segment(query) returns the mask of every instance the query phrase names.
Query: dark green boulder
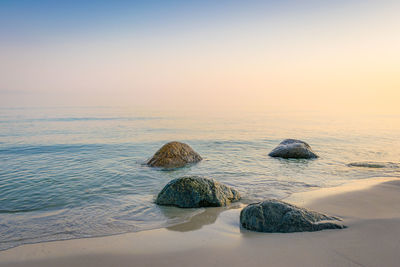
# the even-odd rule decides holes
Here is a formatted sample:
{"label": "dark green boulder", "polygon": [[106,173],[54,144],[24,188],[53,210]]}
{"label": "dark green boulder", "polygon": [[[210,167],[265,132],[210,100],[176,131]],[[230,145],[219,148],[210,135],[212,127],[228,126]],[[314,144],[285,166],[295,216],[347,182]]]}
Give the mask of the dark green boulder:
{"label": "dark green boulder", "polygon": [[240,195],[238,191],[225,185],[220,183],[213,179],[210,179],[197,176],[188,176],[186,177],[178,178],[171,181],[166,185],[158,195],[156,200],[156,204],[162,205],[175,206],[183,208],[213,207],[217,207],[229,205],[231,203],[240,200]]}

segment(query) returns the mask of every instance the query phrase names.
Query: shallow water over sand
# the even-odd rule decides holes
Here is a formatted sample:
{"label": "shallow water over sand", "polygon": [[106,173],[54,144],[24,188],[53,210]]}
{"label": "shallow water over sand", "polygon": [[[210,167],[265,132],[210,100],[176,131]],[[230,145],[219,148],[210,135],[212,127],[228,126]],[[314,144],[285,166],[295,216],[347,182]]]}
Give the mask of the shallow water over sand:
{"label": "shallow water over sand", "polygon": [[[113,234],[176,225],[199,213],[202,209],[183,210],[169,207],[158,207],[153,202],[155,196],[164,185],[173,178],[191,174],[207,176],[237,188],[244,198],[242,202],[246,203],[270,197],[283,198],[294,192],[337,185],[352,179],[360,179],[377,176],[400,176],[400,168],[391,168],[400,162],[400,118],[384,116],[334,116],[308,112],[297,113],[267,112],[236,112],[192,113],[141,111],[122,108],[50,108],[46,109],[0,109],[0,250],[25,243]],[[187,143],[203,156],[204,160],[198,164],[179,169],[166,171],[142,165],[161,145],[173,139]],[[268,157],[268,153],[284,138],[297,138],[308,142],[320,158],[313,160],[287,160]],[[346,165],[352,162],[380,162],[384,167],[374,168]]]}

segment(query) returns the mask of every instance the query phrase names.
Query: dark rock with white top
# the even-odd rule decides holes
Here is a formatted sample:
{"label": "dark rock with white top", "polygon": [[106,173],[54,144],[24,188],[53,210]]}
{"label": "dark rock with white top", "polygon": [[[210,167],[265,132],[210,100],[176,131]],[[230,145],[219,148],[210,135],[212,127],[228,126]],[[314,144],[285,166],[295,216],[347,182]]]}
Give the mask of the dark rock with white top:
{"label": "dark rock with white top", "polygon": [[291,158],[300,159],[311,159],[316,158],[319,156],[311,149],[310,145],[303,141],[294,139],[287,139],[283,141],[275,148],[269,153],[269,156],[274,157],[278,157],[287,159]]}

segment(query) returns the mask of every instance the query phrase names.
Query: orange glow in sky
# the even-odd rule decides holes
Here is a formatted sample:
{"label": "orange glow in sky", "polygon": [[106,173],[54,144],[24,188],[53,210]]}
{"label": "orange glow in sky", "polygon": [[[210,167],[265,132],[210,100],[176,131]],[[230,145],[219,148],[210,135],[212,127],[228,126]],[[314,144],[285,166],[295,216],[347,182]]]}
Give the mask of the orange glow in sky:
{"label": "orange glow in sky", "polygon": [[241,12],[239,7],[220,17],[216,15],[210,17],[205,13],[178,13],[174,22],[154,25],[148,21],[139,24],[123,19],[117,25],[104,23],[98,26],[80,31],[75,27],[66,32],[53,35],[49,34],[33,40],[8,41],[0,43],[0,106],[108,105],[159,107],[189,107],[204,108],[209,107],[255,109],[312,109],[384,112],[400,114],[399,104],[400,96],[400,4],[391,1],[373,2],[350,1],[311,8],[297,8],[268,6],[262,8],[252,7]]}

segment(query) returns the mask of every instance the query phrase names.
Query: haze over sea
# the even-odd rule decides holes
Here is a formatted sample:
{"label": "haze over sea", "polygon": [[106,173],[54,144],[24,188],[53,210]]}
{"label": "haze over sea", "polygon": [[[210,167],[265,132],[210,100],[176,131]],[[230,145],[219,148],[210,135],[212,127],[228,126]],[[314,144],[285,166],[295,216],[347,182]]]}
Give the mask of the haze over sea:
{"label": "haze over sea", "polygon": [[[26,243],[107,235],[164,227],[181,223],[204,210],[157,207],[153,202],[160,189],[172,179],[186,175],[199,175],[213,178],[238,189],[244,197],[243,204],[267,198],[283,198],[294,192],[338,185],[347,181],[378,176],[400,176],[400,117],[380,115],[370,116],[321,114],[317,112],[280,112],[276,111],[256,112],[214,112],[202,111],[196,112],[135,110],[126,108],[108,107],[65,108],[1,108],[0,113],[0,250]],[[148,167],[142,164],[163,144],[175,140],[187,143],[203,156],[204,160],[198,164],[169,171]],[[315,160],[287,160],[268,157],[268,153],[284,138],[297,138],[308,142],[321,157]],[[347,163],[371,161],[384,163],[382,168],[348,167]]]}

